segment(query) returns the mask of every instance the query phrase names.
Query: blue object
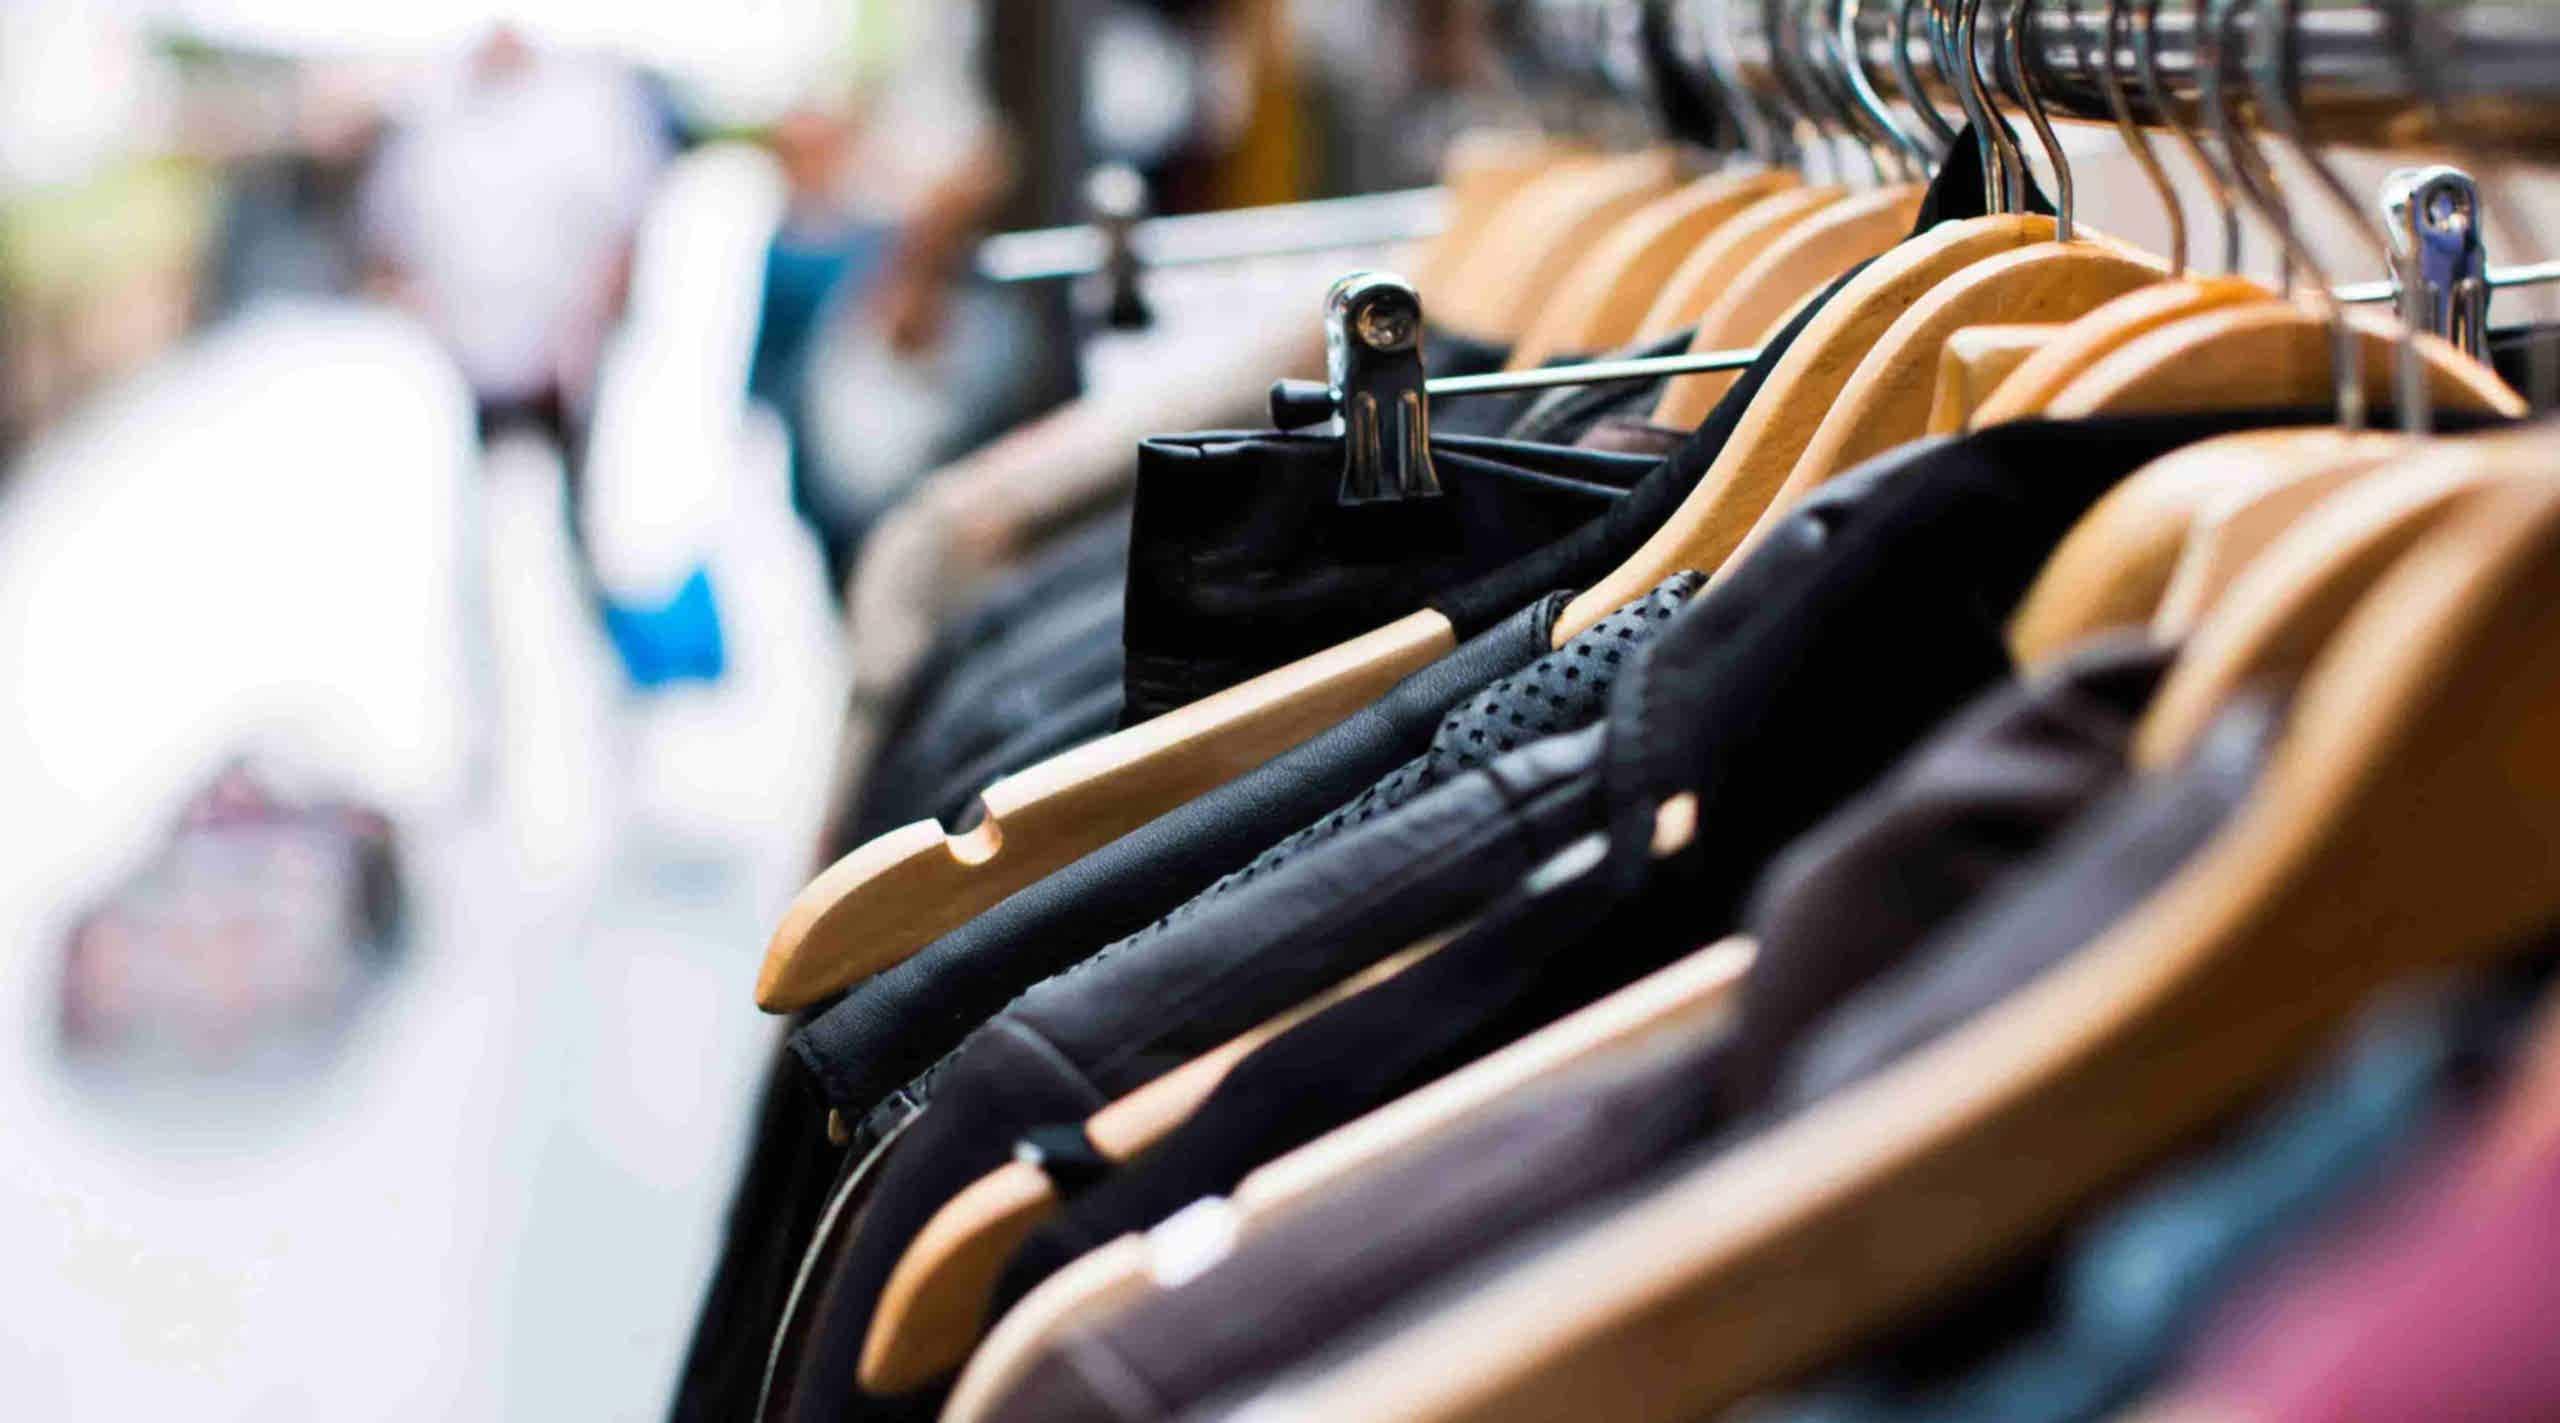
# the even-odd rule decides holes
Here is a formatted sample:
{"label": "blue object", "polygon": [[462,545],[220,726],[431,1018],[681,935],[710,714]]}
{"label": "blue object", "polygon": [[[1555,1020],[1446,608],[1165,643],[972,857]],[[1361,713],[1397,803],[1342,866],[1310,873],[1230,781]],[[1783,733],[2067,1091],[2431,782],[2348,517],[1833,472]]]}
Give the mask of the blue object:
{"label": "blue object", "polygon": [[725,672],[725,646],[713,589],[706,566],[697,566],[666,604],[653,608],[634,607],[608,596],[603,599],[603,622],[633,686],[644,690],[684,680],[716,682]]}

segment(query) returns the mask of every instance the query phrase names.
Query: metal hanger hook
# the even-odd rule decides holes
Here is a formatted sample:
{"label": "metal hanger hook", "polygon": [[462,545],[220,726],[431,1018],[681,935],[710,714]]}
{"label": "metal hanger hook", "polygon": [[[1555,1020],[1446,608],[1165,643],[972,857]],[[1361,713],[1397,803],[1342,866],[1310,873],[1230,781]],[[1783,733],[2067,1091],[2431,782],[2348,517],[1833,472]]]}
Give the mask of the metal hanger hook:
{"label": "metal hanger hook", "polygon": [[[2126,40],[2130,9],[2129,0],[2106,0],[2097,61],[2093,66],[2085,49],[2079,51],[2080,61],[2096,76],[2118,134],[2160,202],[2170,231],[2170,281],[2184,277],[2187,269],[2188,237],[2183,207],[2144,128],[2135,121],[2123,82],[2119,56]],[[2072,13],[2074,36],[2080,32],[2075,9]]]}
{"label": "metal hanger hook", "polygon": [[1931,137],[1931,164],[1941,161],[1958,136],[1958,132],[1927,96],[1911,56],[1914,13],[1921,0],[1898,0],[1891,29],[1892,70],[1904,99]]}
{"label": "metal hanger hook", "polygon": [[2054,171],[2056,209],[2055,240],[2069,243],[2074,237],[2075,186],[2072,168],[2040,96],[2036,94],[2025,69],[2025,37],[2033,18],[2036,0],[2014,0],[2005,29],[2005,68],[2013,99],[2025,112]]}
{"label": "metal hanger hook", "polygon": [[2240,231],[2237,205],[2225,173],[2195,132],[2180,104],[2172,98],[2161,75],[2157,55],[2157,35],[2161,0],[2142,0],[2141,23],[2134,31],[2136,68],[2146,98],[2204,179],[2218,215],[2223,238],[2220,270],[2235,275],[2239,267]]}

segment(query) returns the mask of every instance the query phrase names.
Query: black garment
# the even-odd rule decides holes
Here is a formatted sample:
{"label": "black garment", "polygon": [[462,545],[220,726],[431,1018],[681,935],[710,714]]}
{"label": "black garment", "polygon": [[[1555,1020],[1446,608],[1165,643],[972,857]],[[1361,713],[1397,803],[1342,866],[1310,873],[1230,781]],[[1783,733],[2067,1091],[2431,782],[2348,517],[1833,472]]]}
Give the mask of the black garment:
{"label": "black garment", "polygon": [[919,801],[920,792],[938,791],[948,772],[938,775],[932,765],[937,750],[918,734],[918,726],[950,702],[946,689],[978,660],[1004,646],[1007,633],[1047,608],[1099,591],[1106,597],[1119,586],[1126,566],[1129,533],[1126,509],[1114,509],[1059,537],[1059,541],[990,589],[939,631],[885,719],[870,765],[865,768],[863,796],[821,839],[822,858],[831,862],[872,837],[930,814],[929,801]]}
{"label": "black garment", "polygon": [[1071,1122],[1375,962],[1472,907],[1534,864],[1542,821],[1568,810],[1547,793],[1559,781],[1586,779],[1597,741],[1575,747],[1553,738],[1513,755],[1522,740],[1592,721],[1601,711],[1612,666],[1668,620],[1703,580],[1686,574],[1452,712],[1421,756],[1163,920],[1033,989],[970,1037],[958,1053],[894,1097],[894,1112],[929,1103],[910,1139],[884,1171],[857,1243],[828,1295],[834,1311],[819,1324],[820,1347],[859,1355],[876,1297],[916,1235],[948,1200],[1007,1159],[1018,1139],[1050,1123]]}
{"label": "black garment", "polygon": [[[1008,742],[1034,733],[1099,690],[1116,690],[1122,669],[1120,595],[1106,577],[1060,591],[1060,596],[1012,625],[949,671],[864,788],[861,830],[868,837],[944,810],[962,770],[997,765],[993,755]],[[984,781],[959,789],[963,806],[983,787]]]}
{"label": "black garment", "polygon": [[[1151,1225],[1194,1199],[1227,1191],[1251,1168],[1734,929],[1743,894],[1778,850],[1876,777],[1944,716],[2008,674],[2003,625],[2024,589],[2071,524],[2118,479],[2165,450],[2229,427],[2207,419],[2147,419],[2007,426],[1962,440],[1924,441],[1861,466],[1814,493],[1729,578],[1682,614],[1614,691],[1607,762],[1587,803],[1617,846],[1609,871],[1518,912],[1541,926],[1554,915],[1574,933],[1512,927],[1498,915],[1427,961],[1298,1026],[1241,1063],[1183,1129],[1026,1240],[1006,1278],[1007,1298],[1097,1243]],[[1683,789],[1698,795],[1697,833],[1667,862],[1645,855],[1660,802]]]}
{"label": "black garment", "polygon": [[[1661,1037],[1466,1122],[1343,1189],[1274,1223],[1201,1275],[1061,1341],[993,1415],[1010,1423],[1166,1419],[1311,1357],[1397,1306],[1450,1297],[1447,1282],[1529,1254],[1664,1174],[1682,1171],[1849,1080],[1826,1077],[1813,1097],[1779,1093],[1767,1112],[1739,1123],[1723,1108],[1746,1089],[1729,1073],[1762,1046],[1714,1028]],[[1769,1007],[1796,1029],[1794,1085],[1814,1086],[1802,1063],[1853,1046],[1889,1050],[1860,1056],[1861,1071],[1881,1068],[1927,1035],[1874,1033],[1878,1021],[1944,1030],[1985,1009],[2096,935],[2165,880],[2236,809],[2264,755],[2268,718],[2254,713],[2198,761],[2148,783],[2122,784],[2054,839],[2076,806],[2020,784],[2003,787],[2004,769],[1980,756],[2061,754],[2079,765],[2064,776],[2089,794],[2122,777],[2131,711],[2125,708],[2077,748],[2070,725],[2019,728],[2048,746],[2004,749],[1979,739],[1986,726],[1944,740],[1911,767],[1916,819],[1899,824],[1892,793],[1827,829],[1853,857],[1917,855],[1923,875],[1973,878],[1964,862],[1995,844],[2013,808],[2028,808],[2029,843],[1967,910],[1942,901],[1898,927],[1937,929],[1909,945],[1911,969],[1882,977],[1818,1020],[1796,1012],[1789,991],[1760,992],[1759,974],[1794,967],[1805,950],[1828,972],[1821,935],[1845,932],[1856,955],[1871,955],[1856,917],[1797,900],[1817,938],[1764,944],[1741,1017]],[[1949,809],[1986,837],[1938,862],[1940,848],[1911,833]],[[1965,811],[1961,786],[1978,774],[1985,802]],[[1741,1076],[1766,1082],[1780,1075],[1755,1062]],[[1771,889],[1792,900],[1816,884]]]}
{"label": "black garment", "polygon": [[1126,593],[1124,725],[1144,721],[1417,611],[1434,592],[1502,567],[1586,524],[1646,475],[1655,463],[1642,457],[1445,435],[1432,442],[1443,493],[1437,498],[1341,504],[1342,440],[1330,435],[1204,434],[1151,439],[1141,446]]}
{"label": "black garment", "polygon": [[804,1248],[830,1188],[842,1169],[840,1153],[827,1144],[822,1109],[815,1103],[804,1074],[793,1070],[786,1054],[780,1053],[768,1075],[751,1137],[754,1145],[728,1209],[721,1252],[699,1314],[669,1414],[675,1423],[722,1423],[746,1415],[761,1378],[766,1351]]}
{"label": "black garment", "polygon": [[[1013,994],[1167,911],[1293,829],[1339,803],[1416,751],[1442,714],[1494,677],[1516,671],[1547,650],[1513,643],[1508,657],[1469,664],[1472,683],[1436,679],[1427,697],[1399,694],[1224,789],[1171,813],[1014,895],[908,960],[866,981],[794,1037],[794,1048],[830,1101],[862,1110],[946,1052]],[[1776,337],[1686,444],[1599,519],[1510,567],[1433,599],[1465,640],[1546,599],[1553,588],[1582,586],[1609,573],[1648,538],[1707,470],[1773,366],[1820,305],[1819,297]]]}
{"label": "black garment", "polygon": [[950,1050],[1021,990],[1167,912],[1286,833],[1333,808],[1421,750],[1448,712],[1493,680],[1531,664],[1549,650],[1553,620],[1565,598],[1552,594],[1399,683],[1376,703],[1234,782],[1169,812],[1000,903],[895,967],[869,979],[794,1036],[793,1049],[829,1103],[863,1113]]}

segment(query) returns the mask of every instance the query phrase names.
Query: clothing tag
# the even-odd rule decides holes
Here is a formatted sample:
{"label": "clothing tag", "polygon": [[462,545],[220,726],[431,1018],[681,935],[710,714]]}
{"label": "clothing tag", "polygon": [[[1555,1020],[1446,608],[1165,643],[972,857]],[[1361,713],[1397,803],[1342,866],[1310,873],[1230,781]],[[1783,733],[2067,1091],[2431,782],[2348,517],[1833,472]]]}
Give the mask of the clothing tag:
{"label": "clothing tag", "polygon": [[1237,1238],[1237,1219],[1227,1197],[1203,1197],[1164,1220],[1147,1233],[1150,1275],[1158,1286],[1167,1289],[1178,1288],[1208,1271],[1231,1254]]}

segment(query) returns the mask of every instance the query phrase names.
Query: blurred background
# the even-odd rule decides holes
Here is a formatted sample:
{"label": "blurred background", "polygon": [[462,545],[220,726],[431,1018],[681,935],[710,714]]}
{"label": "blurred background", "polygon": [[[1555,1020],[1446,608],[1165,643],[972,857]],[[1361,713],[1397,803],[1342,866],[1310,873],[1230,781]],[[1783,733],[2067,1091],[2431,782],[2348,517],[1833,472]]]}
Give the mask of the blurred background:
{"label": "blurred background", "polygon": [[[11,691],[0,725],[0,1122],[0,1373],[19,1418],[646,1417],[662,1414],[702,1287],[773,1026],[747,1007],[763,938],[809,867],[850,656],[837,618],[846,561],[871,516],[928,469],[1078,391],[1102,356],[1075,288],[987,287],[967,275],[976,233],[1079,220],[1092,165],[1126,162],[1168,213],[1427,182],[1473,58],[1437,4],[1082,0],[558,0],[493,7],[462,0],[7,0],[0,4],[0,657]],[[1115,358],[1138,381],[1180,354],[1143,346]]]}

